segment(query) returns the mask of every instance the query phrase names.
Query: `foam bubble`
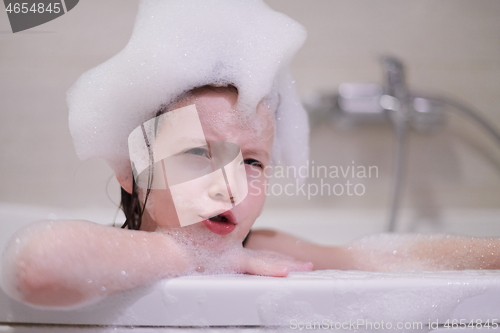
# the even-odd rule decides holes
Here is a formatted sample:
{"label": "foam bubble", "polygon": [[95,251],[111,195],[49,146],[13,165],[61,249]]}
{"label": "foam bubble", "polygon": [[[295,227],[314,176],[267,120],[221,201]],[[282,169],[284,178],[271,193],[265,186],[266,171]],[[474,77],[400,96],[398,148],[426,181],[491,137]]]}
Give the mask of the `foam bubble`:
{"label": "foam bubble", "polygon": [[70,129],[78,156],[82,159],[97,157],[105,158],[118,175],[129,177],[131,173],[127,147],[127,137],[132,130],[145,121],[154,117],[159,107],[170,103],[183,93],[193,88],[209,84],[235,85],[239,92],[237,109],[243,113],[254,113],[257,105],[264,97],[270,105],[278,105],[276,111],[276,145],[273,153],[275,161],[297,166],[305,164],[307,158],[308,132],[307,115],[299,101],[288,68],[292,57],[305,40],[306,33],[302,26],[286,16],[271,9],[260,0],[195,0],[191,1],[143,0],[140,5],[133,33],[127,46],[110,60],[83,74],[68,92],[69,118]]}
{"label": "foam bubble", "polygon": [[192,264],[183,275],[206,275],[235,273],[239,272],[237,264],[243,256],[248,255],[248,250],[242,248],[241,242],[230,237],[225,237],[212,233],[205,228],[201,228],[200,225],[192,225],[185,228],[157,229],[157,231],[168,235],[175,240],[178,245],[184,248],[184,253],[189,253],[189,260]]}

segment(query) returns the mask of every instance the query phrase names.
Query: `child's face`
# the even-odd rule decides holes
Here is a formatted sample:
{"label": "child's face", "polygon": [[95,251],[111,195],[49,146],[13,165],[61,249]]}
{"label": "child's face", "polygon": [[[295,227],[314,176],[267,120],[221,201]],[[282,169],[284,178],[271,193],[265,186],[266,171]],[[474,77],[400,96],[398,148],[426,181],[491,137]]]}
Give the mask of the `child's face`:
{"label": "child's face", "polygon": [[[257,111],[249,118],[241,118],[242,113],[234,109],[237,99],[237,94],[225,89],[216,89],[203,90],[176,104],[174,108],[195,104],[197,109],[204,135],[208,144],[215,142],[227,142],[236,144],[240,147],[247,176],[248,194],[245,199],[233,208],[231,200],[227,195],[227,188],[224,181],[211,184],[205,192],[195,188],[193,193],[183,193],[188,199],[190,195],[200,200],[211,201],[207,209],[194,209],[188,205],[184,208],[174,205],[171,189],[161,190],[151,190],[146,207],[147,213],[143,218],[144,228],[152,230],[156,228],[170,229],[179,227],[179,216],[197,215],[204,221],[183,228],[183,229],[196,228],[198,232],[218,234],[229,240],[242,241],[261,212],[265,201],[265,188],[266,181],[263,168],[269,166],[274,134],[274,119],[270,111],[263,103],[259,104]],[[194,158],[204,159],[204,152],[197,148],[187,153],[194,154]],[[144,201],[145,191],[141,189],[140,198]],[[225,212],[215,218],[209,219],[209,217]]]}

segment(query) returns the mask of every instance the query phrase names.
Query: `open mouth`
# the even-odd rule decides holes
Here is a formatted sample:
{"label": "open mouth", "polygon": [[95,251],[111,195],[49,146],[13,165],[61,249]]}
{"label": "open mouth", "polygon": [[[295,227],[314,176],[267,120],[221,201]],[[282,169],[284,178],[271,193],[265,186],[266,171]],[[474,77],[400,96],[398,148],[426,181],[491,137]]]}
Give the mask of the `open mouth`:
{"label": "open mouth", "polygon": [[212,232],[221,235],[226,235],[230,233],[235,229],[236,225],[234,216],[231,211],[227,211],[217,215],[212,216],[206,219],[201,222]]}
{"label": "open mouth", "polygon": [[216,215],[209,218],[210,221],[217,222],[221,222],[225,223],[230,221],[224,216],[219,214],[220,215]]}

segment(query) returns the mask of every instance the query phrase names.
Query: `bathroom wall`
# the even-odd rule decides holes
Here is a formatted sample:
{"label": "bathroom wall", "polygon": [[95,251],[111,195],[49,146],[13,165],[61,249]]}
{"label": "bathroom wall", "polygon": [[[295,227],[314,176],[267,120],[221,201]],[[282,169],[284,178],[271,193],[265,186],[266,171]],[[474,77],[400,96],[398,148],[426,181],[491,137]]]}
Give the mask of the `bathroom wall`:
{"label": "bathroom wall", "polygon": [[[74,153],[68,128],[65,92],[82,72],[104,61],[123,48],[131,32],[138,1],[126,0],[83,0],[69,13],[55,20],[23,32],[11,34],[5,10],[0,11],[0,202],[71,208],[90,207],[114,211],[117,194],[110,169],[100,160],[80,162]],[[478,109],[500,128],[500,2],[493,0],[475,1],[471,0],[411,1],[385,0],[267,0],[271,7],[292,17],[308,29],[308,40],[295,58],[292,69],[300,96],[307,101],[314,101],[318,93],[334,92],[341,82],[382,82],[382,72],[379,61],[380,55],[389,54],[400,57],[407,67],[408,84],[411,88],[454,97]],[[408,174],[402,203],[409,220],[439,221],[445,209],[464,209],[495,212],[500,211],[500,151],[485,134],[459,117],[451,116],[446,125],[429,134],[411,132],[408,150]],[[378,175],[369,179],[356,179],[366,188],[363,195],[317,195],[308,200],[302,196],[271,196],[268,208],[295,207],[306,209],[375,210],[379,219],[383,218],[390,193],[394,142],[391,124],[385,123],[344,126],[323,117],[312,128],[311,160],[318,165],[337,166],[378,166]]]}
{"label": "bathroom wall", "polygon": [[[407,85],[415,91],[448,96],[475,108],[488,118],[490,122],[500,128],[499,90],[500,86],[500,22],[497,18],[500,11],[500,3],[496,1],[328,1],[268,1],[271,7],[283,12],[301,22],[308,30],[308,39],[296,58],[293,67],[298,89],[305,101],[314,101],[318,93],[334,92],[342,82],[384,82],[380,56],[389,54],[400,58],[407,67]],[[476,222],[486,218],[486,210],[498,221],[500,204],[500,149],[481,129],[451,112],[444,125],[431,133],[411,132],[407,149],[407,173],[402,203],[402,216],[406,221],[403,230],[416,230],[414,224],[420,224],[419,230],[437,230],[436,221],[446,220],[450,211],[467,211],[468,220]],[[295,205],[303,204],[307,207],[334,208],[340,210],[374,210],[373,218],[381,225],[386,223],[387,211],[380,212],[389,206],[393,171],[394,133],[389,123],[349,126],[330,121],[321,114],[313,125],[311,137],[312,145],[311,158],[316,164],[341,166],[358,165],[379,167],[379,177],[375,179],[357,179],[366,185],[366,193],[362,196],[317,196],[309,201],[297,199]],[[281,206],[288,205],[291,199],[281,196],[271,198],[271,203]]]}

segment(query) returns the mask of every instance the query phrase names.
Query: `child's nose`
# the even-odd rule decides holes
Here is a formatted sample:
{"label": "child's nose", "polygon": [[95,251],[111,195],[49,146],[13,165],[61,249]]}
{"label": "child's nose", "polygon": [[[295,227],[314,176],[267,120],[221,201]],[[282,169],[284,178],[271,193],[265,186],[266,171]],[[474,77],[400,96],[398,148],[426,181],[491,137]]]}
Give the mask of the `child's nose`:
{"label": "child's nose", "polygon": [[235,205],[239,204],[246,196],[248,194],[248,190],[247,177],[243,160],[240,156],[224,167],[224,173],[225,179],[227,183],[229,191],[231,203]]}
{"label": "child's nose", "polygon": [[228,186],[224,177],[223,173],[219,170],[220,174],[214,180],[210,185],[208,192],[209,196],[214,200],[227,202],[231,202],[231,196],[229,192]]}

